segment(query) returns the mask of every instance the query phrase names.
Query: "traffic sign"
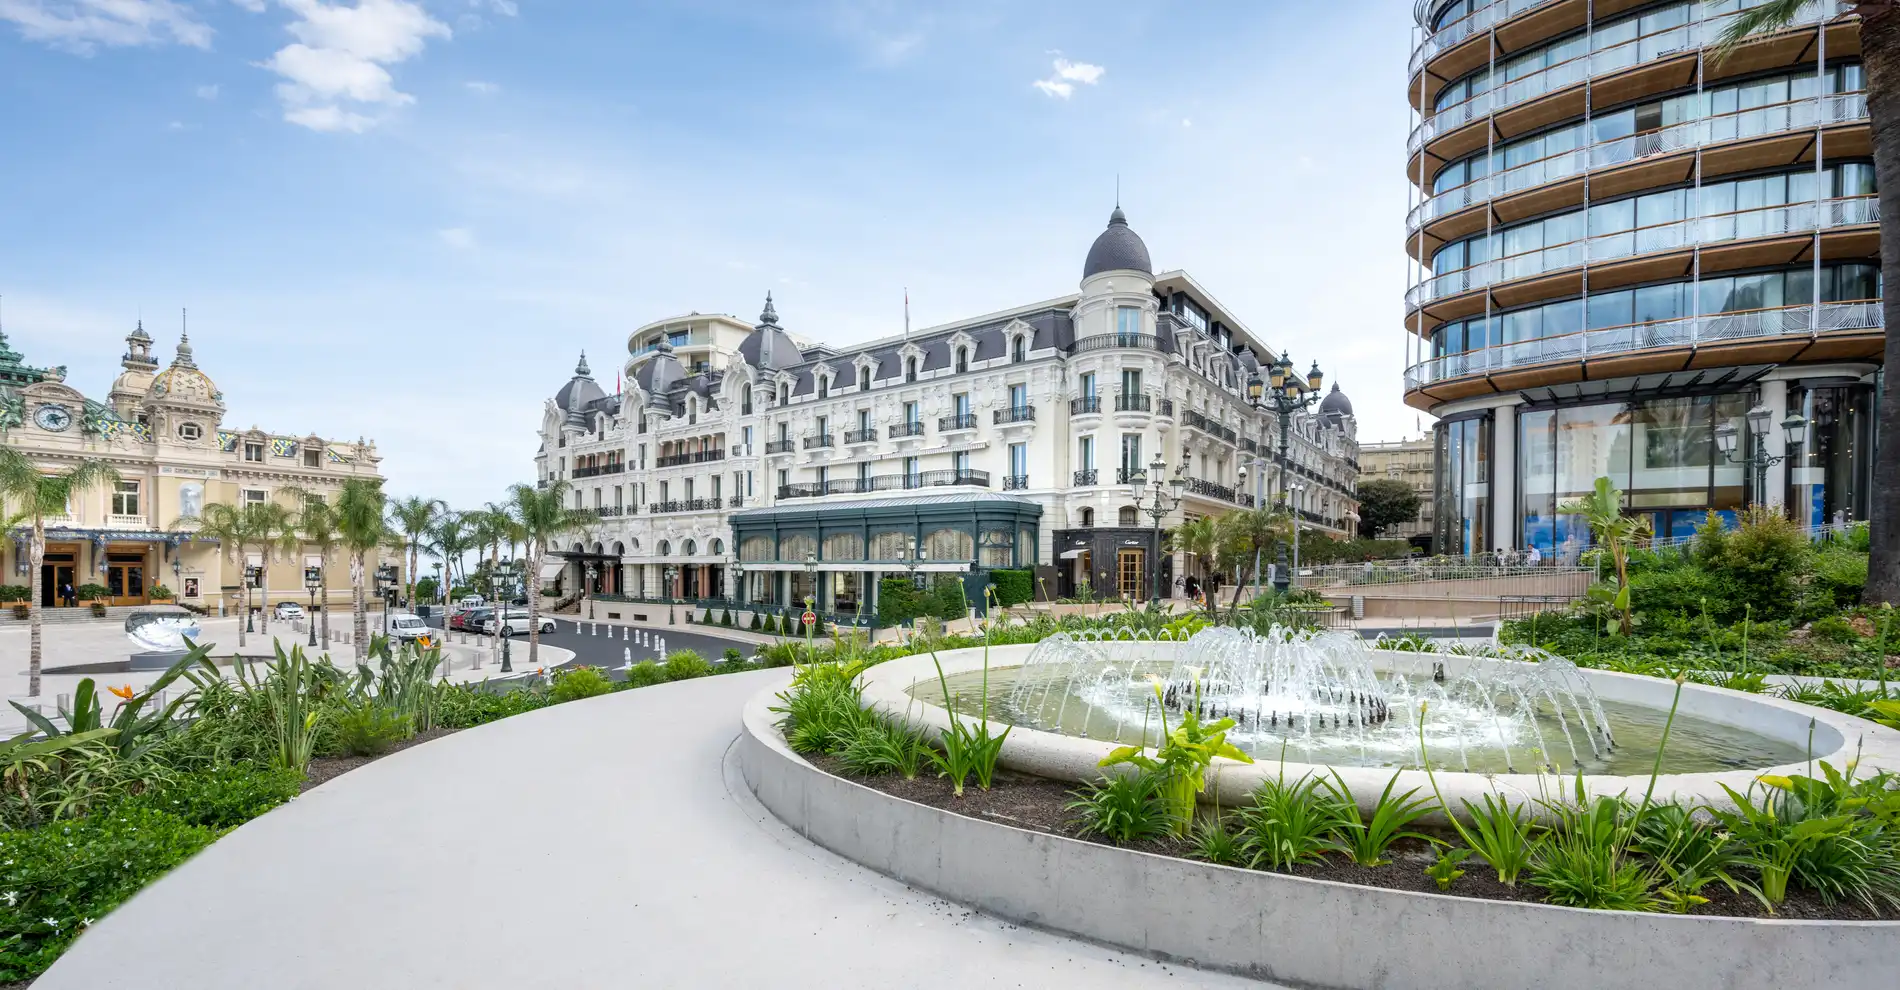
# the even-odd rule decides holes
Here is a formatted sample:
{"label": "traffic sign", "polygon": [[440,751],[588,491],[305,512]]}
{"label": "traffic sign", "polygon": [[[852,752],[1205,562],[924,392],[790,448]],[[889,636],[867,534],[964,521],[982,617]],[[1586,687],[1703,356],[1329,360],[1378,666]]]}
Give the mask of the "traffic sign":
{"label": "traffic sign", "polygon": [[814,626],[818,620],[815,612],[808,610],[803,613],[801,620],[806,627]]}

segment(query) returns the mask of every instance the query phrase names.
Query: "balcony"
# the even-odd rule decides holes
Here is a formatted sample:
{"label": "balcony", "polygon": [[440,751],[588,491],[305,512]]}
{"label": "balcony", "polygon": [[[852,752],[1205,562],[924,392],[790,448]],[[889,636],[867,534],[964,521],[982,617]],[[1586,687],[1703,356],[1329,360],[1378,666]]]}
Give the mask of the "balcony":
{"label": "balcony", "polygon": [[1415,76],[1431,59],[1486,30],[1492,25],[1526,11],[1552,3],[1557,0],[1495,0],[1491,3],[1478,7],[1464,16],[1444,23],[1424,37],[1410,59],[1410,73]]}
{"label": "balcony", "polygon": [[1146,469],[1123,467],[1116,470],[1116,484],[1134,484],[1138,478],[1145,482],[1147,473]]}
{"label": "balcony", "polygon": [[576,479],[588,478],[606,475],[619,474],[624,472],[626,466],[619,464],[605,465],[575,468],[571,475]]}
{"label": "balcony", "polygon": [[140,514],[127,514],[109,513],[105,518],[105,524],[108,529],[119,531],[134,531],[150,529],[151,525],[147,518]]}
{"label": "balcony", "polygon": [[1111,333],[1103,335],[1086,337],[1076,341],[1069,349],[1070,356],[1096,351],[1115,349],[1138,349],[1166,353],[1166,349],[1158,336],[1150,334]]}
{"label": "balcony", "polygon": [[615,506],[598,506],[585,511],[598,518],[618,518],[628,513],[623,507]]}
{"label": "balcony", "polygon": [[1231,503],[1239,504],[1242,496],[1235,489],[1200,479],[1190,478],[1186,480],[1185,489],[1187,493]]}
{"label": "balcony", "polygon": [[967,430],[975,430],[978,425],[976,413],[960,413],[951,416],[941,417],[939,421],[939,433]]}
{"label": "balcony", "polygon": [[1152,411],[1152,398],[1145,394],[1123,394],[1115,397],[1115,411],[1120,412],[1139,412],[1146,413]]}
{"label": "balcony", "polygon": [[[1515,79],[1424,116],[1408,138],[1407,151],[1412,154],[1431,141],[1477,119],[1575,85],[1587,79],[1674,57],[1693,57],[1697,49],[1714,43],[1738,14],[1731,12],[1670,27],[1598,49]],[[1795,26],[1814,24],[1822,19],[1823,4],[1811,4],[1796,17]],[[1699,4],[1690,6],[1691,16],[1699,15],[1707,6]]]}
{"label": "balcony", "polygon": [[1036,410],[1034,406],[1026,405],[995,410],[993,414],[993,424],[998,425],[1029,423],[1034,423],[1036,419]]}
{"label": "balcony", "polygon": [[1164,398],[1159,401],[1158,415],[1169,418],[1173,418],[1175,414],[1175,404],[1173,400]]}
{"label": "balcony", "polygon": [[1092,395],[1073,399],[1070,401],[1069,410],[1071,416],[1099,414],[1102,410],[1100,397]]}
{"label": "balcony", "polygon": [[720,461],[725,459],[725,451],[718,449],[711,449],[702,451],[667,455],[656,458],[655,463],[656,468],[663,468]]}
{"label": "balcony", "polygon": [[1708,146],[1867,120],[1868,113],[1865,93],[1855,92],[1803,99],[1701,118],[1638,134],[1616,138],[1535,160],[1438,193],[1415,206],[1408,217],[1408,231],[1415,234],[1420,226],[1489,201],[1592,171]]}
{"label": "balcony", "polygon": [[746,501],[744,496],[734,495],[727,498],[727,508],[740,508],[744,507]]}
{"label": "balcony", "polygon": [[803,448],[807,450],[820,449],[829,449],[835,447],[835,435],[828,433],[803,437]]}
{"label": "balcony", "polygon": [[877,432],[874,427],[868,427],[863,429],[846,431],[844,435],[844,442],[847,446],[861,444],[875,443],[877,439]]}
{"label": "balcony", "polygon": [[925,425],[920,421],[914,421],[889,426],[888,431],[888,437],[892,439],[898,439],[916,437],[923,437],[925,433]]}
{"label": "balcony", "polygon": [[1099,470],[1091,468],[1075,471],[1073,475],[1073,487],[1088,487],[1098,485]]}
{"label": "balcony", "polygon": [[[1825,303],[1817,311],[1809,305],[1731,313],[1621,326],[1502,344],[1428,359],[1406,370],[1407,393],[1430,389],[1425,398],[1440,401],[1491,391],[1490,376],[1540,366],[1615,361],[1618,374],[1679,370],[1682,366],[1681,351],[1747,345],[1751,350],[1750,361],[1775,362],[1823,345],[1830,357],[1851,358],[1878,356],[1885,322],[1880,300]],[[1464,379],[1478,383],[1471,388],[1432,389],[1436,384]],[[1641,367],[1638,353],[1657,351],[1655,368]],[[1849,341],[1830,342],[1831,334],[1852,335]],[[1514,389],[1520,384],[1513,380],[1502,385]],[[1772,353],[1778,345],[1789,354]]]}
{"label": "balcony", "polygon": [[782,499],[807,498],[841,494],[864,494],[877,492],[953,486],[989,487],[990,479],[987,472],[968,470],[941,470],[905,475],[887,475],[875,477],[780,485],[778,498]]}
{"label": "balcony", "polygon": [[1254,438],[1241,438],[1239,445],[1242,450],[1249,453],[1259,453],[1260,449],[1259,443]]}
{"label": "balcony", "polygon": [[1406,295],[1407,306],[1414,309],[1429,302],[1496,284],[1528,278],[1569,268],[1693,248],[1698,245],[1783,236],[1844,227],[1876,225],[1881,221],[1877,196],[1860,196],[1780,205],[1688,219],[1593,236],[1500,258],[1439,275],[1413,287]]}
{"label": "balcony", "polygon": [[1010,475],[1003,478],[1003,490],[1008,491],[1027,490],[1029,486],[1029,479],[1027,475]]}
{"label": "balcony", "polygon": [[1193,410],[1189,410],[1184,413],[1183,421],[1188,427],[1197,429],[1211,436],[1221,439],[1230,444],[1238,444],[1238,434],[1231,428],[1212,421],[1202,414]]}
{"label": "balcony", "polygon": [[771,455],[795,453],[798,449],[796,441],[788,439],[769,441],[766,445],[766,454]]}
{"label": "balcony", "polygon": [[721,500],[717,498],[694,498],[696,499],[673,500],[649,503],[650,514],[659,514],[704,511],[717,511],[721,506]]}

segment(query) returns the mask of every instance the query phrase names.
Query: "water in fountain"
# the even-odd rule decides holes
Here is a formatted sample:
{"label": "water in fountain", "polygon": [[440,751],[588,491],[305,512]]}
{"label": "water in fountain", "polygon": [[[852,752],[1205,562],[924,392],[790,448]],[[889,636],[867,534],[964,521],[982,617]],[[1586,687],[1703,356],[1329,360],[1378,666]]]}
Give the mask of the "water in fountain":
{"label": "water in fountain", "polygon": [[[1505,660],[1464,658],[1423,668],[1431,673],[1381,673],[1367,644],[1354,634],[1274,629],[1265,635],[1228,628],[1203,630],[1182,643],[1152,640],[1105,644],[1058,633],[1039,644],[1022,666],[992,672],[992,714],[1039,729],[1105,740],[1157,743],[1161,721],[1192,705],[1207,718],[1234,718],[1230,741],[1259,758],[1374,766],[1418,765],[1421,728],[1432,759],[1454,768],[1491,773],[1583,769],[1590,773],[1646,772],[1665,713],[1627,704],[1606,708],[1571,662],[1536,650]],[[1773,764],[1771,757],[1790,757],[1769,740],[1720,726],[1679,719],[1670,741],[1671,756],[1700,746],[1694,766],[1704,769]],[[975,681],[952,677],[953,694],[970,693]],[[1638,745],[1630,753],[1622,745],[1626,731]],[[921,699],[936,700],[935,681]],[[1462,671],[1445,677],[1447,665]]]}

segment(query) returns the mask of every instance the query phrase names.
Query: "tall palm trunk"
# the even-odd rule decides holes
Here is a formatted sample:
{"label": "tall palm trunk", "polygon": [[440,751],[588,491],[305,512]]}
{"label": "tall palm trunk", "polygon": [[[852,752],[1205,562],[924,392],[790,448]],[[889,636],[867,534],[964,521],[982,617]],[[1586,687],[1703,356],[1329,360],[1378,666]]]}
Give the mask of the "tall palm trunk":
{"label": "tall palm trunk", "polygon": [[268,564],[269,552],[267,548],[264,553],[260,555],[260,562],[258,574],[258,582],[262,595],[262,606],[260,610],[260,634],[269,639],[270,635],[269,625],[270,613],[270,607],[268,585]]}
{"label": "tall palm trunk", "polygon": [[352,640],[353,654],[359,661],[365,659],[367,655],[365,640],[367,635],[367,603],[364,582],[366,566],[365,553],[357,552],[352,555],[352,611],[353,619]]}
{"label": "tall palm trunk", "polygon": [[1900,495],[1900,420],[1900,388],[1894,377],[1900,366],[1900,12],[1890,7],[1876,12],[1864,7],[1860,36],[1872,129],[1873,154],[1881,211],[1882,306],[1886,331],[1883,387],[1879,392],[1877,455],[1874,460],[1870,518],[1871,558],[1863,599],[1867,604],[1900,604]]}
{"label": "tall palm trunk", "polygon": [[528,604],[530,618],[528,663],[532,666],[537,664],[538,657],[540,601],[541,596],[537,587],[541,553],[541,544],[537,541],[530,547],[528,576],[524,580],[524,586],[527,590]]}
{"label": "tall palm trunk", "polygon": [[[327,559],[319,567],[319,583],[321,598],[321,648],[327,652],[330,646],[330,631],[328,619],[330,614],[330,604],[327,581]],[[317,621],[316,616],[312,616],[310,621]]]}
{"label": "tall palm trunk", "polygon": [[43,611],[40,599],[45,590],[42,571],[45,552],[45,531],[43,518],[36,513],[34,518],[29,550],[30,582],[29,612],[30,624],[29,679],[29,697],[38,697],[41,692],[43,649]]}
{"label": "tall palm trunk", "polygon": [[[245,629],[251,613],[252,604],[251,593],[251,583],[248,577],[243,571],[244,565],[240,563],[240,578],[242,582],[241,610],[242,614],[238,618],[238,644],[241,649],[246,645]],[[239,552],[240,560],[245,556],[241,548]]]}

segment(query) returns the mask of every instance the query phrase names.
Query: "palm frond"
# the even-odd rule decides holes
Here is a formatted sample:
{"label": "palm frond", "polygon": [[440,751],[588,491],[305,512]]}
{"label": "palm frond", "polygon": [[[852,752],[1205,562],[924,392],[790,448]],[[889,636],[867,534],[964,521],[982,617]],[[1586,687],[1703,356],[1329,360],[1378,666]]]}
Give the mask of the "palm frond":
{"label": "palm frond", "polygon": [[1753,36],[1782,30],[1791,26],[1803,8],[1809,5],[1810,0],[1770,0],[1738,14],[1723,31],[1709,51],[1709,59],[1718,65],[1724,61],[1742,44]]}

